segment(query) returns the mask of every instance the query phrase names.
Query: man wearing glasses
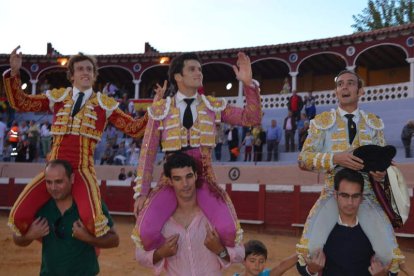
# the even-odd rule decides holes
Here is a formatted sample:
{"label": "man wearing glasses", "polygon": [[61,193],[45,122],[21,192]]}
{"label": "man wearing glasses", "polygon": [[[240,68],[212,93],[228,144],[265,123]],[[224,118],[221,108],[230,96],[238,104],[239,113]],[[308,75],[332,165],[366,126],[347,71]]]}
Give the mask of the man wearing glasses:
{"label": "man wearing glasses", "polygon": [[[298,270],[301,275],[314,275],[321,271],[323,275],[388,275],[388,271],[387,266],[382,264],[377,258],[370,242],[360,225],[357,214],[363,200],[364,178],[359,172],[349,169],[342,169],[334,176],[334,196],[336,200],[339,212],[338,221],[329,235],[322,251],[320,248],[312,258],[306,258],[307,266],[305,267],[298,265]],[[390,275],[396,275],[391,273]]]}
{"label": "man wearing glasses", "polygon": [[47,192],[50,194],[51,198],[38,212],[36,218],[29,228],[26,234],[21,236],[14,234],[13,239],[16,245],[25,247],[31,244],[33,240],[38,240],[42,242],[42,262],[40,271],[40,275],[96,275],[100,272],[95,247],[100,248],[108,248],[117,247],[119,243],[119,237],[115,230],[113,222],[108,212],[106,205],[102,202],[102,209],[104,214],[108,219],[108,226],[110,229],[104,236],[96,237],[88,232],[86,228],[80,219],[77,206],[72,197],[72,187],[74,180],[74,175],[70,163],[64,160],[56,159],[47,163],[45,170],[45,179]]}
{"label": "man wearing glasses", "polygon": [[[381,119],[374,114],[365,112],[359,108],[359,99],[364,93],[360,77],[352,71],[342,71],[335,78],[335,91],[338,108],[317,115],[310,123],[308,135],[298,159],[299,165],[301,169],[325,174],[324,185],[321,195],[309,213],[300,242],[296,248],[299,255],[299,261],[302,266],[306,266],[305,257],[316,254],[316,250],[323,247],[330,233],[336,224],[338,216],[338,209],[334,195],[334,177],[337,167],[347,168],[358,171],[364,168],[364,161],[353,154],[355,149],[365,145],[385,146],[384,131],[384,125]],[[384,264],[391,263],[391,272],[398,272],[400,264],[404,258],[397,244],[392,225],[377,200],[370,182],[370,178],[378,182],[383,182],[387,171],[370,171],[362,174],[365,182],[364,199],[367,203],[361,207],[358,215],[360,224],[378,257]]]}

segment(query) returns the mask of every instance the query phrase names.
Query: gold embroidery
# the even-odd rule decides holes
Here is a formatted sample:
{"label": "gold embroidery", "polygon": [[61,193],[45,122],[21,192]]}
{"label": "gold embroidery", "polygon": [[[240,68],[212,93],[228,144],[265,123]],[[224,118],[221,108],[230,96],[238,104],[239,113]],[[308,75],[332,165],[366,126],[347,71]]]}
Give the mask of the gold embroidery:
{"label": "gold embroidery", "polygon": [[104,94],[101,94],[101,95],[100,99],[103,105],[103,108],[110,110],[114,109],[115,107],[118,103],[115,99]]}
{"label": "gold embroidery", "polygon": [[347,141],[343,141],[345,142],[335,143],[333,143],[332,146],[332,152],[341,152],[346,151],[349,147],[349,145]]}
{"label": "gold embroidery", "polygon": [[370,124],[371,124],[376,128],[378,129],[383,127],[383,123],[382,122],[376,115],[372,113],[368,113],[367,116],[367,118]]}
{"label": "gold embroidery", "polygon": [[316,127],[318,128],[325,129],[331,126],[334,122],[334,118],[331,112],[323,112],[315,117],[314,122]]}
{"label": "gold embroidery", "polygon": [[207,99],[210,103],[213,108],[222,108],[224,106],[224,102],[220,99],[210,96],[205,97],[207,98]]}
{"label": "gold embroidery", "polygon": [[50,96],[54,99],[52,100],[57,100],[61,98],[64,94],[66,90],[65,88],[61,88],[59,89],[52,89],[50,92]]}

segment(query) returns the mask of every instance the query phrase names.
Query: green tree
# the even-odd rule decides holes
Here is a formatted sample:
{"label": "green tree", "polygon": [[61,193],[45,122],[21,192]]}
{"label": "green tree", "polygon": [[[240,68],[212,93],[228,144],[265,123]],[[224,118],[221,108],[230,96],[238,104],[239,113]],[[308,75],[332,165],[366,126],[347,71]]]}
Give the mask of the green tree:
{"label": "green tree", "polygon": [[355,29],[356,32],[368,31],[387,27],[405,24],[414,22],[414,15],[413,11],[414,5],[414,0],[369,0],[368,5],[361,13],[357,15],[352,15],[355,22],[351,27]]}

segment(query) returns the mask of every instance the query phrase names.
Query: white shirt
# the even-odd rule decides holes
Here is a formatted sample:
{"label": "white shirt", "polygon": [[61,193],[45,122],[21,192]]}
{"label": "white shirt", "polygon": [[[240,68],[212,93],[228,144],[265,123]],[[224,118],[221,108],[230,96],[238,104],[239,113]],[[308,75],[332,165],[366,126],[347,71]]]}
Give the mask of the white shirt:
{"label": "white shirt", "polygon": [[285,129],[288,130],[292,130],[292,117],[288,117],[286,121],[286,124]]}
{"label": "white shirt", "polygon": [[356,221],[354,225],[349,225],[345,223],[343,223],[341,218],[339,214],[338,220],[338,224],[342,226],[349,227],[353,228],[354,227],[358,225],[359,223],[358,217],[356,217]]}
{"label": "white shirt", "polygon": [[[84,96],[82,101],[81,108],[83,107],[86,102],[91,96],[93,92],[93,89],[91,88],[84,91]],[[73,106],[72,107],[72,112],[74,107],[78,97],[79,97],[79,92],[81,92],[78,88],[74,87],[73,88],[73,93],[72,98],[74,102]]]}
{"label": "white shirt", "polygon": [[48,125],[47,127],[44,123],[41,127],[40,132],[41,137],[49,137],[51,135],[49,130]]}
{"label": "white shirt", "polygon": [[187,106],[187,103],[183,100],[186,99],[194,99],[190,106],[193,118],[193,123],[197,118],[197,106],[199,103],[199,101],[197,95],[197,91],[193,96],[189,97],[185,96],[184,94],[179,91],[178,90],[175,96],[176,102],[176,106],[180,111],[180,120],[182,124],[185,110]]}
{"label": "white shirt", "polygon": [[353,120],[355,124],[358,124],[360,117],[359,108],[358,108],[351,113],[348,113],[348,112],[344,110],[339,107],[338,106],[338,110],[341,117],[345,122],[348,122],[348,119],[344,116],[347,114],[352,114],[355,116],[351,119]]}

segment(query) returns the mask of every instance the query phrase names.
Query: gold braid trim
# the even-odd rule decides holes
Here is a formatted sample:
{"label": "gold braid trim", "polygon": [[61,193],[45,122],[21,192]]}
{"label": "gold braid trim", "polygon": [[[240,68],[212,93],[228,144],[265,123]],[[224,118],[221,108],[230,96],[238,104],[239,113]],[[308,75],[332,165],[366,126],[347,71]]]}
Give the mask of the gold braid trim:
{"label": "gold braid trim", "polygon": [[139,233],[137,227],[138,226],[135,226],[132,231],[131,235],[131,239],[134,241],[136,248],[144,249],[141,238],[140,239]]}
{"label": "gold braid trim", "polygon": [[[99,188],[95,173],[90,171],[90,166],[86,167],[82,167],[79,171],[88,191],[88,198],[93,214],[94,222],[95,236],[98,237],[105,235],[109,230],[108,224],[108,220],[103,214]],[[88,164],[89,155],[88,152],[90,142],[88,138],[82,136],[81,145],[82,149],[80,154],[82,159],[81,164]]]}
{"label": "gold braid trim", "polygon": [[102,92],[98,92],[96,93],[99,104],[104,110],[108,111],[112,111],[116,109],[119,105],[119,103],[113,98],[101,93]]}
{"label": "gold braid trim", "polygon": [[[16,210],[17,209],[18,209],[22,201],[24,201],[27,197],[32,191],[35,188],[44,180],[44,172],[40,172],[36,177],[32,179],[32,181],[28,183],[24,189],[20,194],[14,204],[10,212],[9,217],[9,227],[11,223],[13,226],[14,224],[14,218]],[[11,227],[12,229],[13,231],[13,227]]]}

